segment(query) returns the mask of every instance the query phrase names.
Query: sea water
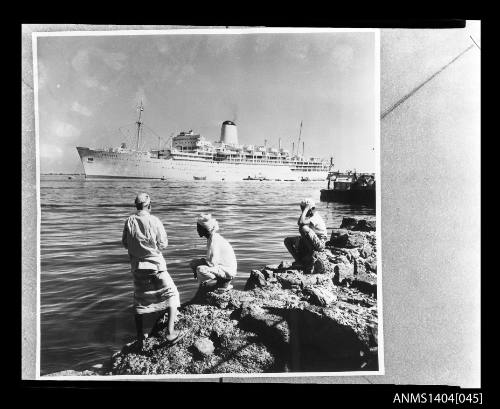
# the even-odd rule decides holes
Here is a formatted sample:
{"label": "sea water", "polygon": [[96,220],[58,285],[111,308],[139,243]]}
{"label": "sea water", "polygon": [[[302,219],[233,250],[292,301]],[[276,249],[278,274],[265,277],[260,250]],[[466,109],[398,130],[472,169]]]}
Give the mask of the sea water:
{"label": "sea water", "polygon": [[344,216],[375,215],[375,209],[360,205],[320,202],[320,189],[327,187],[325,182],[287,182],[269,181],[213,182],[202,181],[182,182],[154,180],[87,180],[80,176],[41,175],[40,186],[41,226],[40,248],[41,252],[41,286],[40,309],[41,331],[41,375],[67,369],[82,370],[106,360],[126,343],[136,339],[132,307],[133,287],[127,251],[122,247],[121,238],[125,219],[135,211],[134,199],[138,192],[147,192],[152,198],[152,211],[164,224],[169,240],[168,248],[163,252],[169,272],[178,288],[182,302],[188,301],[196,292],[197,284],[189,267],[189,260],[204,256],[206,249],[206,239],[198,236],[196,229],[196,219],[199,213],[210,213],[219,221],[220,233],[233,245],[238,263],[238,274],[234,282],[235,288],[242,289],[252,269],[259,269],[268,264],[291,259],[283,244],[284,237],[297,235],[297,220],[300,214],[299,202],[308,196],[316,200],[316,208],[325,221],[329,232],[339,226]]}

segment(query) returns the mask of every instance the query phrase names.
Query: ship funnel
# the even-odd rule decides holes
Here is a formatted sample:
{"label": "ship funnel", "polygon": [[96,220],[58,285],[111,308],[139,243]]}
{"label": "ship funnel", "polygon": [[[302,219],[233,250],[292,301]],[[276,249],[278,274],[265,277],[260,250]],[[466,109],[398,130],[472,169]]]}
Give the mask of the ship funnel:
{"label": "ship funnel", "polygon": [[231,121],[224,121],[222,125],[220,142],[226,143],[227,144],[231,144],[238,145],[238,142],[237,127],[235,123]]}

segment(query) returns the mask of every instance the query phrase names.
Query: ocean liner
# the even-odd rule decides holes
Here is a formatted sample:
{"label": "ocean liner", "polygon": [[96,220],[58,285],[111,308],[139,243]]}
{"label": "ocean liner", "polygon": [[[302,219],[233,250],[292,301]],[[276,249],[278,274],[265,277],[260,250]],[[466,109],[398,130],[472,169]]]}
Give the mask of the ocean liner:
{"label": "ocean liner", "polygon": [[[242,145],[238,143],[237,125],[232,121],[226,121],[222,123],[220,140],[213,143],[193,131],[181,132],[170,139],[170,148],[145,150],[139,149],[143,126],[141,115],[144,109],[141,103],[137,122],[136,143],[135,149],[128,148],[124,142],[119,148],[95,149],[84,147],[77,147],[86,178],[130,178],[176,180],[224,180],[229,181],[252,180],[299,181],[326,180],[330,166],[329,162],[316,158],[306,158],[282,148],[280,140],[278,149],[265,146]],[[302,128],[301,122],[299,141]]]}

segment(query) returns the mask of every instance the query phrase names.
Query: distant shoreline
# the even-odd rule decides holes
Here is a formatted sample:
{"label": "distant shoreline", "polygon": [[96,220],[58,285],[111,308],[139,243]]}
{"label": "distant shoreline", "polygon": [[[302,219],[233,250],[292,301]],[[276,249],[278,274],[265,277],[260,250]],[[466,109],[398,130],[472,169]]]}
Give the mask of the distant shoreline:
{"label": "distant shoreline", "polygon": [[53,172],[55,173],[40,173],[40,175],[84,175],[84,173],[59,173]]}

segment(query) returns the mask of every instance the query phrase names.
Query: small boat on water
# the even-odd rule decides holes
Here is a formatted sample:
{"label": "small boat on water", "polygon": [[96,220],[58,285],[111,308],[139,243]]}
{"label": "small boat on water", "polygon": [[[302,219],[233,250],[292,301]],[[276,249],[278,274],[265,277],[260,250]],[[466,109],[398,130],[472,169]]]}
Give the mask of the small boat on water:
{"label": "small boat on water", "polygon": [[254,180],[263,181],[267,181],[272,180],[264,177],[253,177],[249,176],[246,178],[241,179],[244,180]]}
{"label": "small boat on water", "polygon": [[327,179],[328,177],[327,175],[327,178],[315,178],[305,177],[301,177],[300,181],[301,180],[303,182],[321,181],[323,181]]}
{"label": "small boat on water", "polygon": [[327,189],[321,189],[320,200],[328,202],[344,202],[356,204],[363,204],[375,207],[376,190],[375,187],[375,175],[366,173],[358,174],[355,172],[342,173],[338,172],[330,172],[327,179],[328,183]]}
{"label": "small boat on water", "polygon": [[206,176],[193,176],[194,180],[206,180]]}

